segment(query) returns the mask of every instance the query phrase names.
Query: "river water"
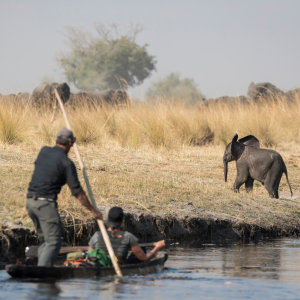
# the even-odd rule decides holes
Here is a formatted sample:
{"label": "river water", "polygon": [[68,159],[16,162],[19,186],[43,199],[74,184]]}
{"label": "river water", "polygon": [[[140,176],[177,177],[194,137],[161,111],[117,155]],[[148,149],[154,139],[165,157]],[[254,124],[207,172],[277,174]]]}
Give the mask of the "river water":
{"label": "river water", "polygon": [[169,258],[162,272],[143,276],[132,276],[119,279],[114,276],[106,278],[72,279],[46,282],[37,282],[25,280],[17,280],[11,279],[4,270],[0,270],[0,299],[146,299],[171,299],[175,300],[192,299],[300,299],[300,239],[286,238],[284,239],[267,239],[257,242],[233,242],[229,240],[218,242],[209,241],[203,242],[169,242],[166,250],[169,254]]}

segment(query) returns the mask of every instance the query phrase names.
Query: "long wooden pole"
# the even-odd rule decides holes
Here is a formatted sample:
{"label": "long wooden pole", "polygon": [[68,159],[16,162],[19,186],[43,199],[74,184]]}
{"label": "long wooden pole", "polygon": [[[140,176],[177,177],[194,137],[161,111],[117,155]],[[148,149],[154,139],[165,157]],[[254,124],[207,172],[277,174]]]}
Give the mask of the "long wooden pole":
{"label": "long wooden pole", "polygon": [[[119,266],[117,261],[116,261],[114,252],[108,235],[103,221],[101,220],[97,220],[99,226],[106,246],[117,275],[121,277],[122,277],[122,273]],[[89,197],[91,199],[93,207],[96,209],[97,208],[93,193],[89,182],[87,174],[80,155],[77,143],[75,141],[74,146],[75,153],[84,177],[88,191]],[[55,90],[55,94],[58,101],[60,105],[63,115],[65,119],[66,125],[69,130],[72,130],[68,119],[64,108],[63,103],[56,89]]]}

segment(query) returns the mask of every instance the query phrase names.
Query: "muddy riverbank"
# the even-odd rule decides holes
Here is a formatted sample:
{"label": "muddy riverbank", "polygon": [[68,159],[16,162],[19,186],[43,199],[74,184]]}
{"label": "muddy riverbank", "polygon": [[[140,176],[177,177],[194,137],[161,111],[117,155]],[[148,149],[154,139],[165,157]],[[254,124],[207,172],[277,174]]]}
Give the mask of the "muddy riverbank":
{"label": "muddy riverbank", "polygon": [[[161,239],[188,240],[195,240],[214,239],[218,240],[227,239],[233,240],[246,239],[258,239],[264,237],[298,236],[300,229],[300,225],[299,221],[291,218],[289,222],[278,219],[278,225],[269,225],[265,223],[255,222],[248,222],[225,214],[197,208],[191,203],[187,203],[185,207],[172,212],[168,214],[156,214],[143,211],[128,209],[124,208],[125,214],[123,229],[131,232],[141,240],[151,240],[153,241]],[[21,222],[17,223],[7,222],[0,223],[0,256],[2,261],[15,261],[17,257],[24,257],[24,250],[26,246],[39,244],[35,231],[29,229],[23,226]],[[62,241],[63,245],[86,245],[94,232],[98,230],[98,226],[95,220],[82,218],[72,214],[62,212],[61,219],[63,227]],[[105,217],[110,207],[101,207]]]}

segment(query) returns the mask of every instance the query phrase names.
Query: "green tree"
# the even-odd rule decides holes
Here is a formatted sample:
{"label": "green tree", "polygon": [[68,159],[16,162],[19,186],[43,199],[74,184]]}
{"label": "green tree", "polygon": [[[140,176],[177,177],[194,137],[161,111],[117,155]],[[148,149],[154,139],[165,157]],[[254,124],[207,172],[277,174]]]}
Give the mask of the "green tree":
{"label": "green tree", "polygon": [[67,28],[67,42],[71,50],[69,53],[63,54],[58,58],[58,62],[64,73],[68,81],[73,83],[78,89],[91,90],[100,90],[106,88],[119,88],[127,85],[133,87],[141,83],[148,77],[155,68],[156,61],[154,56],[149,55],[147,51],[147,44],[140,46],[135,42],[136,35],[142,30],[140,25],[131,26],[130,30],[125,34],[119,35],[119,27],[115,24],[108,26],[101,24],[96,24],[95,28],[98,34],[96,37],[84,32],[80,28],[72,27]]}
{"label": "green tree", "polygon": [[176,100],[182,100],[188,102],[195,102],[204,98],[204,97],[198,89],[196,84],[192,78],[185,78],[181,79],[180,74],[176,73],[171,73],[163,79],[159,79],[158,81],[154,82],[150,88],[147,93],[150,98],[156,97],[160,97],[168,99],[172,98]]}

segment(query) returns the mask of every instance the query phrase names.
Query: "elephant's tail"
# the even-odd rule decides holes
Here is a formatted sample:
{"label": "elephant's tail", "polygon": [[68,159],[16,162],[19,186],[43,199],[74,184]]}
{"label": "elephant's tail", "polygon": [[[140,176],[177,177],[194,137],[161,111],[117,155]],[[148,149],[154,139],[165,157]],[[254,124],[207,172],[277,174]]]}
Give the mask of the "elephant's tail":
{"label": "elephant's tail", "polygon": [[288,175],[286,167],[285,168],[284,174],[285,172],[287,182],[291,193],[291,199],[293,195],[293,193],[288,179]]}

